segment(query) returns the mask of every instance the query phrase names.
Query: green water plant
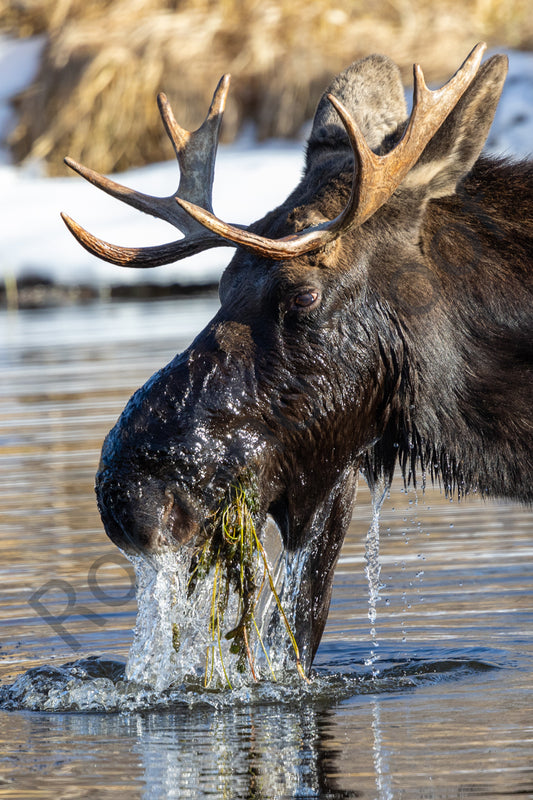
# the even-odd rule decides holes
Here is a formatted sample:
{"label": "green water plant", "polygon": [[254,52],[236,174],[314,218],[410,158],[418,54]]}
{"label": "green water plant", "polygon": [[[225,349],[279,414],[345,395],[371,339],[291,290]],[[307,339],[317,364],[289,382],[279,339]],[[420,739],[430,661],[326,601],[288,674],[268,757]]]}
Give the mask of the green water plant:
{"label": "green water plant", "polygon": [[[263,592],[270,592],[286,630],[290,644],[294,652],[297,671],[303,680],[307,681],[301,662],[297,643],[279,596],[265,550],[257,532],[254,516],[257,510],[257,503],[253,480],[248,475],[230,487],[213,520],[213,533],[192,559],[188,584],[188,597],[192,597],[198,584],[212,575],[213,583],[208,624],[211,642],[206,651],[205,686],[209,685],[213,678],[216,658],[220,659],[221,666],[228,686],[233,689],[225,664],[222,643],[223,638],[230,641],[230,652],[237,656],[237,669],[244,674],[248,669],[254,681],[259,680],[253,653],[254,646],[258,641],[265,656],[272,678],[277,679],[261,634],[256,614]],[[228,605],[233,592],[238,598],[238,611],[235,619],[228,621]]]}

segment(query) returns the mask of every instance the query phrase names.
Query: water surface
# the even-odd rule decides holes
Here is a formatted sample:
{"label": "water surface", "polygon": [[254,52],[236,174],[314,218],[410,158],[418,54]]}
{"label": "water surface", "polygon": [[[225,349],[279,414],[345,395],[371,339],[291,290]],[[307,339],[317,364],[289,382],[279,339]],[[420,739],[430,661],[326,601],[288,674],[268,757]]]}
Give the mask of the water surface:
{"label": "water surface", "polygon": [[[108,711],[0,711],[0,798],[202,798],[452,798],[533,797],[533,512],[505,502],[449,502],[436,490],[406,493],[398,479],[381,512],[380,564],[382,584],[371,624],[364,553],[373,508],[368,491],[362,488],[337,572],[332,606],[311,687],[266,685],[237,692],[178,692],[164,700],[146,696],[144,704],[108,703]],[[51,668],[63,669],[62,691],[78,691],[86,708],[97,707],[100,687],[120,688],[136,615],[131,566],[105,537],[95,506],[93,484],[101,443],[132,391],[189,342],[215,312],[215,300],[192,299],[172,302],[116,304],[0,315],[0,593],[0,680],[4,688],[31,669],[47,668],[35,677],[36,685],[59,680]]]}

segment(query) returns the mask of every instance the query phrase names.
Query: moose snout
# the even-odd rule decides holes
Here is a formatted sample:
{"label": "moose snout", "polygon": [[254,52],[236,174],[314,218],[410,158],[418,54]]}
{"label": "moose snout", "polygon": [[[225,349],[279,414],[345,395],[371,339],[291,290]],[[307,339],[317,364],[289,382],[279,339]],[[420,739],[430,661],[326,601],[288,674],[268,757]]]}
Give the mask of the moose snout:
{"label": "moose snout", "polygon": [[203,518],[193,507],[187,496],[175,488],[166,486],[163,481],[149,478],[135,483],[127,481],[126,485],[115,479],[107,479],[97,480],[96,490],[99,508],[107,535],[119,548],[128,553],[154,553],[162,550],[178,548],[195,541],[203,528]]}
{"label": "moose snout", "polygon": [[167,488],[164,493],[166,501],[163,508],[161,518],[161,526],[163,535],[166,531],[170,538],[170,542],[180,545],[184,545],[195,540],[198,536],[201,529],[201,522],[187,500],[172,490]]}

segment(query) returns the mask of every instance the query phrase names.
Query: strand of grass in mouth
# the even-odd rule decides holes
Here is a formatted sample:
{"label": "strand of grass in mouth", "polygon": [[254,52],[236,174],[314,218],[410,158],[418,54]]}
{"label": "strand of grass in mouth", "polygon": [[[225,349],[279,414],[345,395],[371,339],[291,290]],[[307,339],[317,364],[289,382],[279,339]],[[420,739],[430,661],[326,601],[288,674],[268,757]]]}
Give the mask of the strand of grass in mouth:
{"label": "strand of grass in mouth", "polygon": [[[248,528],[251,533],[262,558],[265,572],[269,580],[269,584],[277,606],[284,623],[295,654],[297,671],[304,681],[309,682],[304,672],[301,662],[298,645],[285,612],[282,606],[278,593],[277,593],[264,548],[258,537],[253,519],[247,506],[245,493],[243,489],[235,487],[238,492],[237,499],[238,516],[241,523],[240,527],[241,537],[241,566],[242,564],[242,554],[243,550],[242,543],[244,536],[245,525],[242,519],[242,509],[246,509],[248,520]],[[262,639],[259,634],[260,643],[266,656],[266,651],[263,644]],[[259,633],[255,620],[252,608],[252,616],[256,629]],[[267,655],[267,660],[272,671],[270,661]],[[257,599],[261,593],[261,589],[256,595]],[[253,673],[253,667],[251,663],[252,671]]]}
{"label": "strand of grass in mouth", "polygon": [[[240,544],[239,550],[240,560],[240,568],[239,577],[241,600],[245,589],[245,578],[244,574],[245,568],[246,532],[247,528],[243,515],[243,508],[247,508],[246,503],[246,496],[243,489],[235,487],[237,492],[234,510],[237,515],[237,525],[233,534],[228,523],[228,519],[231,507],[228,507],[224,510],[222,522],[222,529],[224,538],[234,544]],[[242,629],[242,634],[244,645],[246,655],[254,682],[258,682],[257,676],[255,670],[253,657],[250,648],[246,623],[244,623]],[[265,649],[261,637],[259,636],[264,651]],[[256,596],[260,596],[261,588]],[[255,579],[255,572],[251,577]],[[253,608],[251,613],[253,616]]]}
{"label": "strand of grass in mouth", "polygon": [[220,625],[220,618],[217,610],[217,637],[219,653],[222,667],[226,681],[231,691],[233,687],[230,681],[225,667],[221,644]]}
{"label": "strand of grass in mouth", "polygon": [[252,613],[251,618],[259,641],[265,657],[273,680],[277,683],[277,679],[273,669],[272,664],[267,651],[264,645],[262,637],[254,615]]}
{"label": "strand of grass in mouth", "polygon": [[[226,670],[222,649],[220,623],[219,603],[220,569],[221,565],[219,560],[217,560],[213,584],[212,599],[210,619],[210,632],[213,642],[216,638],[222,668],[226,681],[230,689],[233,689]],[[215,658],[214,653],[215,645],[212,644],[207,647],[206,654],[206,665],[204,681],[204,685],[207,689],[213,679]],[[209,662],[212,666],[209,672]]]}
{"label": "strand of grass in mouth", "polygon": [[[229,545],[239,549],[239,566],[238,589],[241,618],[237,627],[225,634],[226,638],[242,637],[242,656],[246,656],[253,679],[257,682],[253,656],[249,644],[249,634],[247,626],[252,622],[273,679],[277,680],[255,618],[254,612],[262,592],[267,577],[277,607],[286,629],[295,654],[297,671],[304,681],[309,682],[302,667],[298,646],[275,586],[264,547],[259,539],[248,503],[246,491],[241,485],[231,487],[235,494],[232,502],[225,507],[220,518],[222,539]],[[226,584],[222,590],[224,558],[227,566],[230,561],[228,555],[224,556],[220,546],[217,552],[208,553],[211,543],[206,543],[202,549],[189,580],[189,586],[202,575],[202,570],[215,568],[209,628],[212,641],[206,652],[206,665],[204,685],[209,687],[214,674],[215,648],[218,650],[225,679],[229,688],[233,688],[228,676],[222,651],[221,632],[221,600],[230,590],[230,578],[227,570],[225,577]],[[261,555],[263,566],[263,574],[259,591],[255,587],[256,568],[247,578],[245,573],[248,548],[248,562],[253,563],[253,544]],[[247,609],[245,602],[245,591],[247,580],[254,589],[249,593],[253,601]],[[234,514],[234,525],[230,517],[232,510]]]}
{"label": "strand of grass in mouth", "polygon": [[[269,668],[273,681],[277,682],[277,678],[273,669],[271,661],[263,641],[263,639],[254,614],[252,609],[250,616],[256,632],[257,637],[261,647]],[[264,570],[263,574],[261,584],[257,593],[257,598],[260,597],[263,590],[266,579],[266,575]]]}
{"label": "strand of grass in mouth", "polygon": [[252,530],[257,546],[262,557],[265,569],[268,577],[271,590],[275,599],[276,604],[284,622],[288,634],[295,654],[296,664],[297,670],[301,677],[305,682],[310,683],[310,681],[305,674],[301,662],[298,645],[297,643],[275,587],[273,577],[270,570],[265,550],[256,533],[255,526],[252,521]]}
{"label": "strand of grass in mouth", "polygon": [[[224,536],[234,544],[240,544],[239,550],[240,556],[240,566],[239,579],[241,598],[244,594],[245,586],[245,579],[244,575],[245,565],[246,535],[246,527],[242,511],[246,499],[243,491],[238,494],[238,503],[236,504],[237,520],[236,534],[232,535],[228,524],[229,509],[225,510],[224,515],[223,528]],[[257,676],[255,670],[253,657],[250,648],[247,628],[245,623],[242,628],[242,636],[246,655],[254,682],[258,682]],[[225,669],[220,641],[220,631],[219,616],[218,611],[219,607],[217,604],[217,621],[219,640],[219,651],[223,669],[228,685],[232,688]],[[255,578],[255,573],[253,573],[252,580]]]}
{"label": "strand of grass in mouth", "polygon": [[[214,638],[215,632],[216,598],[216,594],[219,564],[217,562],[213,583],[211,607],[210,620],[210,624],[209,629],[212,641]],[[206,662],[204,680],[204,686],[207,687],[209,686],[213,677],[214,667],[214,662],[213,645],[209,645],[206,650]],[[211,671],[209,671],[210,655],[211,653]]]}

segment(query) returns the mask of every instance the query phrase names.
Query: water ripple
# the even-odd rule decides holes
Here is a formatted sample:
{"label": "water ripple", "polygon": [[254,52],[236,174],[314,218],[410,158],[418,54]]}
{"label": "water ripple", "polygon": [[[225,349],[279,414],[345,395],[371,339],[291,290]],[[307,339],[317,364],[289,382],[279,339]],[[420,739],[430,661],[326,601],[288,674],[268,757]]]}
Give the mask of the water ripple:
{"label": "water ripple", "polygon": [[142,710],[172,709],[181,706],[210,706],[214,708],[233,707],[237,705],[255,705],[276,704],[289,706],[299,701],[311,704],[336,703],[358,695],[381,694],[412,689],[424,684],[457,679],[499,668],[495,662],[478,660],[467,654],[463,657],[447,658],[435,661],[420,659],[407,660],[384,668],[377,674],[363,664],[352,665],[349,671],[329,672],[323,668],[313,672],[311,682],[305,685],[295,673],[287,673],[277,682],[267,681],[243,686],[234,690],[223,687],[205,688],[197,678],[191,677],[160,692],[125,678],[125,663],[95,656],[58,666],[42,666],[28,670],[11,684],[0,688],[0,710],[23,710],[54,712],[130,712]]}

